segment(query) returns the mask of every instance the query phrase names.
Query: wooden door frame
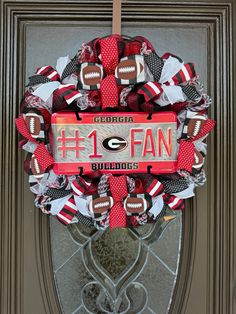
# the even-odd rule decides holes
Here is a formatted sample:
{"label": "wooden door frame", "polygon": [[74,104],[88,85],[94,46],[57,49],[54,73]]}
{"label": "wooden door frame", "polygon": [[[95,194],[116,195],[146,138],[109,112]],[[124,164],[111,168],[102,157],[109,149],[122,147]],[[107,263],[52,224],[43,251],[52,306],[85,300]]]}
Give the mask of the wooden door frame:
{"label": "wooden door frame", "polygon": [[[124,22],[131,23],[135,20],[141,23],[150,18],[158,23],[185,23],[186,27],[193,25],[206,25],[208,33],[209,58],[208,65],[208,79],[209,93],[214,97],[210,115],[218,121],[214,134],[210,137],[207,166],[208,178],[208,196],[204,203],[199,196],[189,203],[188,209],[184,215],[184,230],[183,239],[184,243],[180,269],[181,278],[179,278],[175,292],[172,313],[197,313],[197,307],[202,297],[198,297],[200,287],[197,279],[201,257],[195,255],[204,247],[208,263],[206,281],[202,283],[207,285],[206,306],[206,313],[217,314],[233,314],[236,310],[235,302],[236,240],[236,217],[234,209],[236,191],[234,182],[235,172],[235,147],[233,126],[236,121],[234,103],[235,99],[236,79],[233,83],[236,66],[234,51],[236,51],[235,23],[236,13],[236,0],[218,1],[203,0],[198,2],[192,1],[149,1],[129,0],[124,2],[122,18]],[[42,0],[32,1],[16,1],[1,0],[1,64],[0,90],[2,110],[0,130],[1,136],[1,173],[0,177],[2,190],[1,196],[0,235],[1,268],[0,287],[0,312],[6,314],[30,313],[30,308],[36,307],[34,313],[60,313],[60,308],[53,279],[50,246],[49,220],[34,210],[34,223],[27,232],[35,245],[35,250],[31,250],[24,238],[25,228],[29,228],[29,222],[23,212],[25,211],[23,195],[25,180],[22,170],[23,157],[17,146],[17,136],[14,126],[14,120],[18,113],[20,100],[24,90],[25,72],[25,42],[27,25],[37,25],[41,23],[57,25],[72,21],[79,24],[86,21],[92,24],[98,21],[111,22],[112,8],[112,1],[46,1]],[[28,258],[31,255],[37,269],[38,282],[33,289],[30,277],[26,273]],[[199,210],[204,205],[207,211],[207,222],[195,224],[200,219]],[[201,243],[201,227],[208,231],[204,243]]]}

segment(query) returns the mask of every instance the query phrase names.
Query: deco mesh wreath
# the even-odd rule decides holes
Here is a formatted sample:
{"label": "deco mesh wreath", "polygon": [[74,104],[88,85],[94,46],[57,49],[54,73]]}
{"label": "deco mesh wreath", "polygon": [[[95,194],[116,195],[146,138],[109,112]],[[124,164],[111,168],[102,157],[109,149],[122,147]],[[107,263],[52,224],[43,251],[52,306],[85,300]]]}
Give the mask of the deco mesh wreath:
{"label": "deco mesh wreath", "polygon": [[[211,98],[204,93],[192,63],[184,63],[179,57],[167,52],[160,58],[147,38],[139,36],[133,38],[117,35],[113,35],[105,38],[97,38],[84,45],[72,60],[67,57],[58,58],[55,69],[49,65],[38,68],[35,74],[29,78],[28,88],[21,104],[21,114],[16,120],[16,125],[21,137],[19,146],[28,153],[23,167],[29,175],[30,190],[35,194],[35,206],[47,214],[55,215],[65,225],[78,222],[100,229],[141,225],[154,222],[158,219],[164,219],[167,210],[183,210],[184,200],[193,196],[195,187],[203,185],[206,180],[205,172],[202,168],[206,154],[205,138],[214,126],[214,121],[207,118],[207,109],[211,103]],[[153,122],[164,121],[169,117],[174,121],[175,129],[170,127],[162,132],[159,124]],[[131,140],[111,132],[127,128],[131,130]],[[86,136],[95,144],[93,154],[87,151]],[[135,129],[132,122],[139,121],[140,116],[146,124],[143,128]],[[59,154],[61,159],[66,158],[67,163],[62,163],[64,173],[55,161]],[[103,132],[102,142],[95,137],[96,128],[102,128]],[[80,157],[83,153],[86,158],[80,163]],[[84,137],[80,133],[92,131]],[[124,152],[130,156],[122,160]],[[160,129],[159,140],[155,136]],[[163,166],[172,164],[170,168]],[[157,145],[160,151],[156,153]],[[155,159],[161,161],[155,164]]]}

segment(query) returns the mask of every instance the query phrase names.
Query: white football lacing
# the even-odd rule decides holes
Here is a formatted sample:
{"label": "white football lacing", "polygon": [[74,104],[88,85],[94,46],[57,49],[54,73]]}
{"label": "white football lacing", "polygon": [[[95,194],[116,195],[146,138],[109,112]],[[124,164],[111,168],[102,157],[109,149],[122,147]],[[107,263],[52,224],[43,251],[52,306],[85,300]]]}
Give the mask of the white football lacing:
{"label": "white football lacing", "polygon": [[103,202],[95,204],[94,207],[95,208],[101,208],[107,206],[109,206],[109,202],[107,201],[108,202]]}
{"label": "white football lacing", "polygon": [[40,173],[40,167],[37,160],[38,159],[34,159],[34,166],[37,173]]}
{"label": "white football lacing", "polygon": [[142,204],[141,203],[135,204],[137,203],[130,203],[126,204],[128,206],[126,207],[134,208],[138,208],[142,207]]}
{"label": "white football lacing", "polygon": [[195,128],[194,126],[193,136],[196,136],[200,130],[201,122],[202,121],[196,121]]}
{"label": "white football lacing", "polygon": [[100,77],[100,73],[98,72],[92,72],[88,73],[84,75],[85,79],[90,79]]}
{"label": "white football lacing", "polygon": [[134,66],[130,66],[128,67],[123,67],[119,68],[119,72],[122,73],[126,73],[135,72],[135,67]]}
{"label": "white football lacing", "polygon": [[34,118],[32,118],[34,117],[30,118],[30,123],[29,124],[30,128],[30,132],[33,133],[35,132],[35,127]]}
{"label": "white football lacing", "polygon": [[195,153],[194,157],[195,163],[199,163],[199,158]]}

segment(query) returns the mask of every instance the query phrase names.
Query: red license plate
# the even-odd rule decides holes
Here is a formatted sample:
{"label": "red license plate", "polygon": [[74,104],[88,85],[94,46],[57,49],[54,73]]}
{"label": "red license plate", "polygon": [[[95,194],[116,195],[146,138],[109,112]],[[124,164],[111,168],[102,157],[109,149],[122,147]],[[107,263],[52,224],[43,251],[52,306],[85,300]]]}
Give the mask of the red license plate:
{"label": "red license plate", "polygon": [[112,173],[116,174],[137,172],[146,173],[149,166],[151,173],[170,173],[176,171],[177,147],[177,129],[176,114],[172,112],[158,113],[153,114],[150,121],[146,113],[101,113],[97,114],[87,113],[79,113],[80,120],[78,120],[74,112],[60,112],[52,115],[53,155],[55,160],[54,167],[55,174],[66,174],[68,175],[79,174],[82,168],[84,175],[99,170],[103,173]]}

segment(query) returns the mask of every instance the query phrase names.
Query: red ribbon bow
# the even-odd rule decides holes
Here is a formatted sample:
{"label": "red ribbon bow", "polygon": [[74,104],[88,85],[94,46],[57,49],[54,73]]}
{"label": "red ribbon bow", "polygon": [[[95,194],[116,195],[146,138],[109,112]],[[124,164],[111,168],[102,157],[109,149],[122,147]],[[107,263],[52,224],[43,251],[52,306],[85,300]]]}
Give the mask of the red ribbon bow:
{"label": "red ribbon bow", "polygon": [[118,87],[116,81],[115,75],[115,70],[118,64],[119,59],[118,52],[118,46],[117,42],[118,40],[117,36],[111,36],[100,40],[101,53],[102,57],[102,64],[107,75],[101,82],[100,89],[101,93],[102,105],[103,109],[110,107],[118,107]]}
{"label": "red ribbon bow", "polygon": [[186,170],[191,173],[192,172],[192,168],[194,161],[194,141],[195,141],[205,136],[214,128],[215,122],[214,120],[208,119],[198,134],[194,137],[190,139],[185,140],[181,139],[180,144],[178,156],[178,164],[177,169],[180,170]]}
{"label": "red ribbon bow", "polygon": [[[128,195],[127,184],[127,177],[124,175],[118,177],[110,176],[109,179],[110,190],[114,201],[114,205],[111,209],[110,214],[110,227],[111,229],[119,227],[126,227],[127,223],[126,222],[126,212],[123,203],[124,198]],[[163,189],[164,189],[163,185],[156,179],[152,179],[147,182],[147,185],[145,189],[148,194],[152,197],[155,197],[163,193]]]}
{"label": "red ribbon bow", "polygon": [[31,135],[26,125],[23,115],[20,115],[19,118],[18,118],[15,120],[16,126],[20,134],[25,138],[36,144],[37,144],[37,148],[35,149],[34,154],[39,164],[43,171],[45,171],[47,167],[48,167],[53,164],[54,160],[52,156],[49,153],[44,144],[45,143],[40,143],[35,140]]}
{"label": "red ribbon bow", "polygon": [[111,209],[110,214],[110,229],[121,227],[126,227],[126,212],[123,206],[123,200],[128,194],[127,186],[126,177],[127,176],[123,175],[118,177],[110,176],[109,179],[110,190],[114,201],[114,205]]}

